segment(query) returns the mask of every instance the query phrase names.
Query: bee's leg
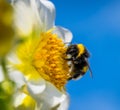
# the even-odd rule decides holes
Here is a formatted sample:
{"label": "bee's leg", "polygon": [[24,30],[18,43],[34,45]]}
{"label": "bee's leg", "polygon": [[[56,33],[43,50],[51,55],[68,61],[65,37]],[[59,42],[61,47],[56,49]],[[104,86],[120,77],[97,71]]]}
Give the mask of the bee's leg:
{"label": "bee's leg", "polygon": [[68,78],[68,82],[69,81],[73,79],[76,80],[81,78],[83,75],[79,73],[74,73],[74,75]]}
{"label": "bee's leg", "polygon": [[73,59],[71,55],[69,54],[67,54],[65,60],[68,60],[69,61]]}
{"label": "bee's leg", "polygon": [[65,60],[70,61],[73,59],[71,58],[64,58]]}
{"label": "bee's leg", "polygon": [[70,57],[63,57],[64,60],[71,61],[74,59]]}
{"label": "bee's leg", "polygon": [[[73,79],[73,71],[74,67],[72,61],[69,66],[69,72],[71,76],[68,78],[68,81]],[[70,62],[70,61],[69,60],[69,62]]]}
{"label": "bee's leg", "polygon": [[69,76],[68,81],[72,80],[72,77],[70,77]]}
{"label": "bee's leg", "polygon": [[74,78],[75,80],[81,78],[83,76],[79,73],[75,73],[73,76],[73,80]]}
{"label": "bee's leg", "polygon": [[74,80],[79,79],[85,74],[85,73],[81,71],[79,71],[74,74],[72,79],[76,79]]}

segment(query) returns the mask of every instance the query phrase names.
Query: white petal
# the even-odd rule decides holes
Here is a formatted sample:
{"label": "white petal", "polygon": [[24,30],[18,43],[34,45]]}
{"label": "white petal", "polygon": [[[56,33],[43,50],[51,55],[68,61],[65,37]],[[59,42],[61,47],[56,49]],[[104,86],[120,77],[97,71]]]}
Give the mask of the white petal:
{"label": "white petal", "polygon": [[[60,102],[62,102],[66,96],[61,92],[54,85],[48,82],[46,82],[46,88],[45,91],[43,92],[42,96],[44,100],[48,101],[48,103],[50,103],[50,105],[54,106],[60,103]],[[48,101],[48,99],[51,99]],[[45,96],[44,98],[43,96]],[[51,101],[50,101],[51,100]]]}
{"label": "white petal", "polygon": [[30,2],[30,0],[7,0],[12,4],[14,4],[20,1],[24,2],[27,6]]}
{"label": "white petal", "polygon": [[71,43],[72,38],[73,36],[71,32],[67,29],[59,26],[55,27],[55,30],[52,32],[55,33],[59,36],[57,37],[59,37],[63,39],[64,43],[67,43],[65,44],[70,43]]}
{"label": "white petal", "polygon": [[9,70],[9,75],[10,79],[14,81],[17,87],[20,88],[25,84],[25,79],[22,73],[18,71],[14,70],[10,69],[12,70]]}
{"label": "white petal", "polygon": [[26,96],[26,94],[19,92],[15,94],[14,98],[14,102],[13,102],[15,107],[17,107],[21,105],[23,101]]}
{"label": "white petal", "polygon": [[[44,103],[42,105],[42,109],[41,107],[42,110],[52,108],[58,105],[65,100],[66,96],[66,95],[61,92],[52,84],[48,82],[46,82],[46,89],[37,97],[38,98],[34,100],[37,100],[37,105],[40,105],[37,107],[41,106],[41,103],[40,102]],[[45,107],[47,108],[44,108]]]}
{"label": "white petal", "polygon": [[67,94],[64,100],[64,102],[63,100],[58,109],[59,110],[68,110],[69,106],[69,100],[70,100],[68,95]]}
{"label": "white petal", "polygon": [[16,110],[34,110],[35,108],[35,103],[34,99],[33,99],[28,95],[20,91],[16,91],[15,95],[14,93],[13,101],[13,105],[15,109]]}
{"label": "white petal", "polygon": [[6,58],[8,63],[7,67],[8,65],[8,68],[11,68],[11,64],[10,66],[11,62],[14,64],[20,64],[21,62],[18,58],[18,57],[14,51],[16,50],[13,50],[13,52],[9,53]]}
{"label": "white petal", "polygon": [[48,30],[53,27],[54,23],[55,15],[55,8],[52,2],[51,2],[47,0],[30,0],[31,2],[31,8],[32,8],[34,13],[35,13],[36,18],[39,22],[41,24],[39,24],[41,28],[42,31],[44,31]]}
{"label": "white petal", "polygon": [[37,98],[38,96],[39,95],[44,91],[46,87],[45,80],[41,78],[42,79],[40,79],[36,81],[26,81],[27,86],[28,90],[30,93],[32,97]]}
{"label": "white petal", "polygon": [[32,11],[30,7],[29,7],[27,2],[25,2],[25,0],[24,1],[23,3],[23,0],[17,0],[17,1],[13,3],[13,5],[15,12],[15,20],[14,18],[15,23],[15,27],[17,30],[19,35],[20,33],[20,36],[26,36],[32,33],[33,28],[34,28],[35,21],[36,21]]}

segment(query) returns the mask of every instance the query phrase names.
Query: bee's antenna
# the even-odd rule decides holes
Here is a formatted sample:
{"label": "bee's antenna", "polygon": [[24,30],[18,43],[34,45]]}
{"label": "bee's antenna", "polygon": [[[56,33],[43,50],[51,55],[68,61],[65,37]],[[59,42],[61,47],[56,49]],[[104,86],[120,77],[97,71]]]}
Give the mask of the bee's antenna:
{"label": "bee's antenna", "polygon": [[88,66],[90,73],[91,78],[93,78],[92,70],[91,70],[88,60],[86,58],[86,62]]}
{"label": "bee's antenna", "polygon": [[92,70],[91,69],[88,63],[88,67],[90,72],[90,76],[93,78]]}

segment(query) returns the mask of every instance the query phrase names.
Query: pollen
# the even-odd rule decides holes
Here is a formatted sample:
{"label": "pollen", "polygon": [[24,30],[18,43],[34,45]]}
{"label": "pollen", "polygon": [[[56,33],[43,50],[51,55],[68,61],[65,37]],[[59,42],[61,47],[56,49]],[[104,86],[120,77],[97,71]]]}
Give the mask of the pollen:
{"label": "pollen", "polygon": [[63,43],[62,39],[58,38],[58,37],[55,33],[54,35],[51,31],[47,31],[49,32],[43,33],[40,35],[40,40],[33,54],[32,63],[33,66],[37,71],[41,77],[55,85],[59,90],[62,90],[67,82],[67,80],[70,76],[69,75],[69,68],[66,60],[64,59],[65,57],[66,48],[64,43]]}

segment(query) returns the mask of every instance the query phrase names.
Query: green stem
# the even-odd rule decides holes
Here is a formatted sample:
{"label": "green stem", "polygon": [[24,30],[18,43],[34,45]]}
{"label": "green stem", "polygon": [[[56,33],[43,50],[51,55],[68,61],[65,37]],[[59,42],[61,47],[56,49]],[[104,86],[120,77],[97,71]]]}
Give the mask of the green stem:
{"label": "green stem", "polygon": [[8,71],[6,66],[6,62],[5,58],[2,58],[1,60],[1,64],[4,75],[4,76],[6,80],[9,79],[8,76]]}

